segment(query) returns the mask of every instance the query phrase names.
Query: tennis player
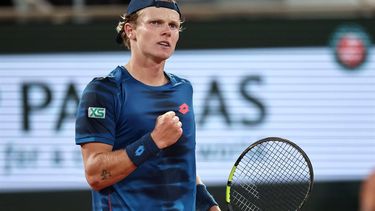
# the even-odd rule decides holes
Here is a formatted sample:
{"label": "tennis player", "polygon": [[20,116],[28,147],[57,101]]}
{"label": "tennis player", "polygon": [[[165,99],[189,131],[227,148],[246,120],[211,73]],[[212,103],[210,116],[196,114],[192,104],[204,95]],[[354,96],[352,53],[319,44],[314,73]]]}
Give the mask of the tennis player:
{"label": "tennis player", "polygon": [[173,54],[178,40],[182,21],[180,11],[176,1],[132,0],[129,5],[126,13],[121,19],[117,28],[118,33],[117,41],[128,47],[131,52],[131,56],[126,66],[118,66],[105,77],[93,79],[84,90],[78,109],[76,123],[76,144],[80,145],[82,153],[87,181],[92,188],[92,206],[95,211],[109,210],[114,211],[122,210],[147,211],[207,210],[214,211],[220,210],[216,202],[196,174],[195,145],[195,123],[192,98],[192,87],[189,81],[164,71],[165,62]]}

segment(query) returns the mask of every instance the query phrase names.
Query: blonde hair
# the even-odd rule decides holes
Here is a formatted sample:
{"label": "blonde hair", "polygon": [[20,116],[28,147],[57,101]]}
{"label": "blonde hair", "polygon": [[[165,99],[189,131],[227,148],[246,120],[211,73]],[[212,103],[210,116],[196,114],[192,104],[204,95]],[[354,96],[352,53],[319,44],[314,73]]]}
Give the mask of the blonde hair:
{"label": "blonde hair", "polygon": [[130,41],[124,30],[124,25],[127,23],[133,23],[136,27],[136,22],[139,16],[138,12],[128,15],[124,14],[125,15],[120,16],[120,20],[116,28],[116,30],[118,34],[118,36],[121,36],[123,44],[129,49],[131,49],[130,45]]}

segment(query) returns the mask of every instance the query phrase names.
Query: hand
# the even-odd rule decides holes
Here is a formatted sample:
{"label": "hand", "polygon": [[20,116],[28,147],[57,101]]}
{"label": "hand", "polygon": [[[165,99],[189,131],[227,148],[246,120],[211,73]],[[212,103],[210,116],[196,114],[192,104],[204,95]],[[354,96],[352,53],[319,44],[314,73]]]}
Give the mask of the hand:
{"label": "hand", "polygon": [[178,140],[181,136],[183,131],[182,128],[182,124],[180,121],[178,116],[176,116],[175,112],[171,111],[169,111],[164,114],[159,116],[156,121],[155,129],[151,132],[151,136],[158,148],[161,149],[165,148],[172,145],[178,141]]}
{"label": "hand", "polygon": [[222,210],[218,207],[220,206],[215,206],[217,205],[213,206],[208,210],[211,211],[220,211]]}

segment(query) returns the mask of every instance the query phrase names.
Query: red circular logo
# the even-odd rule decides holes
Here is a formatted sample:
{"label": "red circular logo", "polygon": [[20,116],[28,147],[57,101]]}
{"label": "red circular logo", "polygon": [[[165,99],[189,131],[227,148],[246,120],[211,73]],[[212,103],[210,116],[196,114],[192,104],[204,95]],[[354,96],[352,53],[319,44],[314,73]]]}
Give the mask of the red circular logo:
{"label": "red circular logo", "polygon": [[189,112],[189,106],[185,103],[183,103],[183,104],[179,106],[179,112],[185,115],[185,114]]}

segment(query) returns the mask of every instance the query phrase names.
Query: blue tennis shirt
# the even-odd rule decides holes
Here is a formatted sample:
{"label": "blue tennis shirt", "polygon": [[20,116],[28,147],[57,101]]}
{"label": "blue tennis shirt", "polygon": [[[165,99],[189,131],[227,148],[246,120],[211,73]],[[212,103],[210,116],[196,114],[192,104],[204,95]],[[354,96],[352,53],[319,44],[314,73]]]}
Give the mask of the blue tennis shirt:
{"label": "blue tennis shirt", "polygon": [[153,130],[158,116],[168,111],[175,111],[183,125],[183,134],[177,143],[163,150],[143,163],[131,174],[119,182],[100,191],[92,190],[93,210],[97,211],[108,210],[156,211],[160,210],[167,211],[195,210],[196,178],[195,145],[195,123],[192,100],[192,87],[189,81],[170,74],[164,73],[170,79],[168,84],[161,86],[148,86],[134,79],[125,68],[118,66],[106,77],[93,79],[87,86],[82,95],[77,113],[76,124],[76,144],[80,145],[92,142],[98,142],[112,145],[114,150],[123,149],[127,146]]}

